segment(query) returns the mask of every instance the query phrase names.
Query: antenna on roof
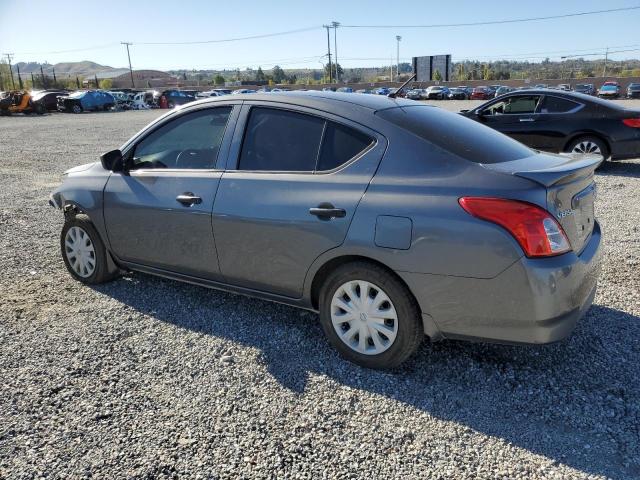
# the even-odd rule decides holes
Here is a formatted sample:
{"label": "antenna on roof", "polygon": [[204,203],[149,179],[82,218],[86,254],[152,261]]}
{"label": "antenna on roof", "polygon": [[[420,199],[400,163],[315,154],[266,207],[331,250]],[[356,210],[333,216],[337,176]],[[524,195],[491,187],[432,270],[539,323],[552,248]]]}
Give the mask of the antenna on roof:
{"label": "antenna on roof", "polygon": [[418,76],[415,72],[411,77],[402,84],[395,92],[387,94],[389,98],[396,98],[399,93],[412,81]]}

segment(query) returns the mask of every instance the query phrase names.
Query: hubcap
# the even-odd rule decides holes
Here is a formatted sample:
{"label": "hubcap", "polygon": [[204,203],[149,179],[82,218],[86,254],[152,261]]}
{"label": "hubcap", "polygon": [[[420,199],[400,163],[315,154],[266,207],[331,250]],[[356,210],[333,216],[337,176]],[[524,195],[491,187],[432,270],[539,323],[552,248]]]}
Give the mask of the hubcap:
{"label": "hubcap", "polygon": [[590,154],[594,154],[602,156],[601,148],[595,143],[587,140],[588,141],[583,141],[576,144],[573,149],[571,153]]}
{"label": "hubcap", "polygon": [[334,294],[331,303],[331,318],[333,327],[341,340],[353,350],[359,353],[369,355],[377,355],[391,347],[397,335],[398,329],[398,320],[395,308],[387,294],[379,287],[369,282],[360,280],[348,281],[338,288]]}
{"label": "hubcap", "polygon": [[68,261],[75,273],[81,277],[86,278],[92,275],[95,270],[96,262],[95,252],[93,244],[88,234],[80,227],[74,226],[69,229],[65,236],[65,253]]}

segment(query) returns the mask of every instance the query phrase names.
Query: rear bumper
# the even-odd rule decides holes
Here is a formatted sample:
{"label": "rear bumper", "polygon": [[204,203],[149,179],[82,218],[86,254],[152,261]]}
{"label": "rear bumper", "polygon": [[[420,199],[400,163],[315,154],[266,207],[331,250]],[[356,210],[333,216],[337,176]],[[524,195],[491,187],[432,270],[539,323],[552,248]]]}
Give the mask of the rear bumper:
{"label": "rear bumper", "polygon": [[611,160],[620,160],[636,158],[640,158],[640,129],[632,128],[628,128],[629,131],[624,138],[620,138],[610,142],[611,148]]}
{"label": "rear bumper", "polygon": [[484,279],[398,272],[415,295],[424,313],[430,315],[438,331],[437,337],[504,343],[546,344],[562,340],[572,332],[577,322],[590,307],[594,297],[600,269],[601,246],[601,230],[596,221],[592,236],[579,256],[572,252],[556,257],[541,259],[522,258],[493,279]]}

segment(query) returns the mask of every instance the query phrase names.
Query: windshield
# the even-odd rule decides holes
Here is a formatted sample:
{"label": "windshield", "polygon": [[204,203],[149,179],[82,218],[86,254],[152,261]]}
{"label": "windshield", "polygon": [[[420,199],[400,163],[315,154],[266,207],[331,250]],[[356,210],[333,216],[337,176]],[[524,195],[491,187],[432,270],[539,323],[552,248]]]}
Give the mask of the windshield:
{"label": "windshield", "polygon": [[425,105],[391,108],[375,112],[379,117],[396,125],[416,135],[441,148],[467,160],[477,163],[501,163],[527,157],[534,154],[533,150],[493,129],[458,114],[446,111],[439,108]]}
{"label": "windshield", "polygon": [[613,85],[603,85],[605,86],[601,87],[601,90],[607,91],[610,90],[616,90],[617,87]]}
{"label": "windshield", "polygon": [[78,92],[74,92],[68,96],[71,98],[79,98],[85,95],[87,93],[82,91],[76,91]]}

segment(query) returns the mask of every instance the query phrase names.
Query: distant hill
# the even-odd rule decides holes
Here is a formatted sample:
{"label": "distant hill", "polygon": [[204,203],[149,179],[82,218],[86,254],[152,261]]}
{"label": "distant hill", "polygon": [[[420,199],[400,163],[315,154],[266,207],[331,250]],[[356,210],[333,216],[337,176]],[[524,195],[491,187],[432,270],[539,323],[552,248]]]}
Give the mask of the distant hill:
{"label": "distant hill", "polygon": [[35,62],[20,62],[15,65],[19,68],[21,73],[40,73],[40,69],[41,65],[43,70],[46,75],[51,75],[55,68],[56,75],[85,76],[83,77],[91,76],[98,73],[119,70],[109,66],[101,65],[97,63],[89,61],[82,61],[80,62],[62,62],[54,65],[48,64],[42,64]]}

